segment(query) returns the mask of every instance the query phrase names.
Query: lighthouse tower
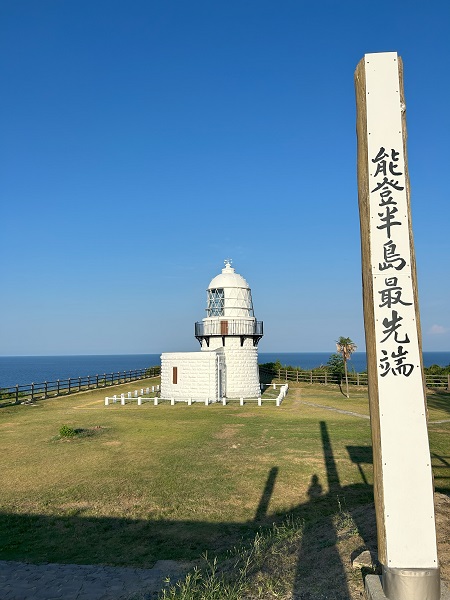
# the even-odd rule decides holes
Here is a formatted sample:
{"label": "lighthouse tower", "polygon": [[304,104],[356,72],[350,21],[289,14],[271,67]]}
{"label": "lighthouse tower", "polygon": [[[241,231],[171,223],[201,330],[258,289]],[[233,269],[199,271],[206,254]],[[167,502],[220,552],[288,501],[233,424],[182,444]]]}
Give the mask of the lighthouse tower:
{"label": "lighthouse tower", "polygon": [[165,353],[161,354],[161,398],[174,401],[201,402],[217,402],[227,398],[256,398],[260,396],[259,372],[258,368],[257,345],[263,334],[263,323],[255,320],[250,287],[244,278],[235,272],[230,260],[226,260],[221,273],[212,279],[207,290],[206,318],[195,324],[195,335],[201,346],[201,352],[187,352]]}
{"label": "lighthouse tower", "polygon": [[248,398],[260,396],[260,388],[257,349],[258,343],[263,335],[263,323],[255,319],[251,291],[247,282],[241,275],[237,274],[231,264],[231,260],[225,260],[225,266],[220,274],[213,278],[207,289],[207,297],[206,316],[202,321],[195,324],[195,336],[200,343],[202,352],[215,352],[223,359],[219,361],[218,382],[219,396],[231,398],[243,397]]}

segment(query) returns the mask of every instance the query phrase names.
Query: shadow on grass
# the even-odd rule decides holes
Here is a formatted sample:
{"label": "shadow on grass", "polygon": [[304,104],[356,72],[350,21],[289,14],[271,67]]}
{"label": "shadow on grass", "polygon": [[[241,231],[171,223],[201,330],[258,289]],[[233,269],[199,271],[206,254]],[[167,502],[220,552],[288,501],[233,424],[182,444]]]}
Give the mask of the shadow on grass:
{"label": "shadow on grass", "polygon": [[[163,519],[133,519],[83,516],[83,509],[66,516],[56,516],[0,513],[0,559],[45,563],[106,564],[116,566],[152,567],[156,560],[165,559],[188,561],[207,553],[211,556],[223,556],[240,543],[251,543],[259,529],[270,528],[273,523],[282,524],[288,516],[301,520],[304,524],[293,587],[293,598],[297,600],[326,597],[331,599],[342,600],[349,598],[345,569],[336,545],[343,534],[336,517],[341,512],[343,518],[349,518],[357,529],[366,546],[375,551],[376,538],[375,517],[373,506],[373,489],[364,475],[361,465],[371,462],[370,447],[347,447],[351,460],[358,465],[363,483],[341,486],[326,422],[321,421],[320,428],[327,481],[322,485],[317,474],[312,474],[308,494],[309,500],[286,513],[269,514],[268,510],[278,474],[278,466],[271,467],[253,520],[241,523],[211,523],[199,521],[174,521]],[[319,586],[329,585],[331,575],[334,590],[328,590]]]}
{"label": "shadow on grass", "polygon": [[427,397],[427,403],[428,407],[445,411],[450,414],[450,392],[442,390],[433,390],[432,392],[428,392]]}

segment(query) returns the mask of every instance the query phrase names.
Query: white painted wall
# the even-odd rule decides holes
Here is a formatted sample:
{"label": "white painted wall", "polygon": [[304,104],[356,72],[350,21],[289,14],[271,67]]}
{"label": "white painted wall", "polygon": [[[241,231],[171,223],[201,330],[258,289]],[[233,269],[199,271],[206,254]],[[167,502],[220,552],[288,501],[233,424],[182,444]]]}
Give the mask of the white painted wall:
{"label": "white painted wall", "polygon": [[[214,352],[186,352],[184,353],[163,353],[161,356],[161,398],[167,398],[184,399],[190,398],[194,401],[205,401],[205,397],[213,400],[217,400],[218,392],[218,353]],[[173,384],[173,367],[177,367],[177,383]]]}
{"label": "white painted wall", "polygon": [[[240,348],[240,342],[239,338],[227,338],[224,350],[225,361],[227,377],[227,383],[226,396],[229,398],[236,398],[240,397],[249,398],[255,398],[260,396],[260,387],[257,349],[253,347],[252,340],[245,340],[244,347]],[[236,342],[236,345],[228,345],[231,341]],[[245,344],[249,341],[249,345]]]}
{"label": "white painted wall", "polygon": [[[208,351],[183,353],[165,353],[161,355],[161,397],[166,398],[203,400],[207,397],[214,401],[219,398],[219,378],[218,369],[222,368],[222,392],[229,398],[257,398],[260,394],[260,389],[257,350],[250,339],[244,340],[244,346],[240,347],[240,338],[226,338],[226,347],[222,348],[222,338],[211,338],[210,346],[214,346],[213,341],[221,345]],[[177,367],[177,383],[173,384],[173,367]]]}

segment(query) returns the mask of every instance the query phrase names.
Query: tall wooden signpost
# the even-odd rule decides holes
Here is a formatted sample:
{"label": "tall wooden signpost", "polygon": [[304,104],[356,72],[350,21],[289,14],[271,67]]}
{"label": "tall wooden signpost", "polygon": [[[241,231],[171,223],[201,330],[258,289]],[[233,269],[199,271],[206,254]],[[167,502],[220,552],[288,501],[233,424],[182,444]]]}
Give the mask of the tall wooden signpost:
{"label": "tall wooden signpost", "polygon": [[357,113],[359,209],[361,228],[363,295],[374,465],[374,484],[379,554],[383,570],[381,591],[366,589],[368,596],[373,597],[380,593],[391,600],[440,600],[440,580],[437,554],[433,494],[433,484],[427,428],[427,412],[421,353],[421,336],[418,305],[415,261],[411,221],[409,183],[406,149],[406,127],[402,61],[395,52],[366,54],[358,65],[355,74]]}

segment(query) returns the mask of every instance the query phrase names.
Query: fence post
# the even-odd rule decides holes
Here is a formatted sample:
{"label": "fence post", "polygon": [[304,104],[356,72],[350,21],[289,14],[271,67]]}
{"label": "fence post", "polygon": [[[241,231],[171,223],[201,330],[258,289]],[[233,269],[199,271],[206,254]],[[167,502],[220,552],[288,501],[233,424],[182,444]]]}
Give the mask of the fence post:
{"label": "fence post", "polygon": [[359,372],[357,374],[357,386],[358,386],[360,385]]}
{"label": "fence post", "polygon": [[297,369],[296,376],[296,381],[298,384],[299,380],[299,372]]}
{"label": "fence post", "polygon": [[18,403],[19,401],[19,387],[18,383],[15,387],[15,402]]}
{"label": "fence post", "polygon": [[46,380],[44,383],[44,399],[46,399],[48,395],[48,383]]}
{"label": "fence post", "polygon": [[81,390],[81,377],[78,377],[78,392],[82,391]]}
{"label": "fence post", "polygon": [[325,371],[324,380],[325,384],[327,384],[327,371]]}
{"label": "fence post", "polygon": [[285,378],[287,382],[288,379],[288,373],[287,368],[285,372]]}
{"label": "fence post", "polygon": [[68,392],[70,395],[71,389],[71,378],[69,378],[68,381]]}
{"label": "fence post", "polygon": [[88,375],[87,382],[88,389],[90,389],[90,375]]}
{"label": "fence post", "polygon": [[311,369],[310,374],[310,384],[314,383],[313,382],[313,374]]}
{"label": "fence post", "polygon": [[34,383],[32,383],[31,386],[31,401],[35,400],[34,399]]}
{"label": "fence post", "polygon": [[281,371],[282,370],[278,369],[278,379],[281,379]]}

